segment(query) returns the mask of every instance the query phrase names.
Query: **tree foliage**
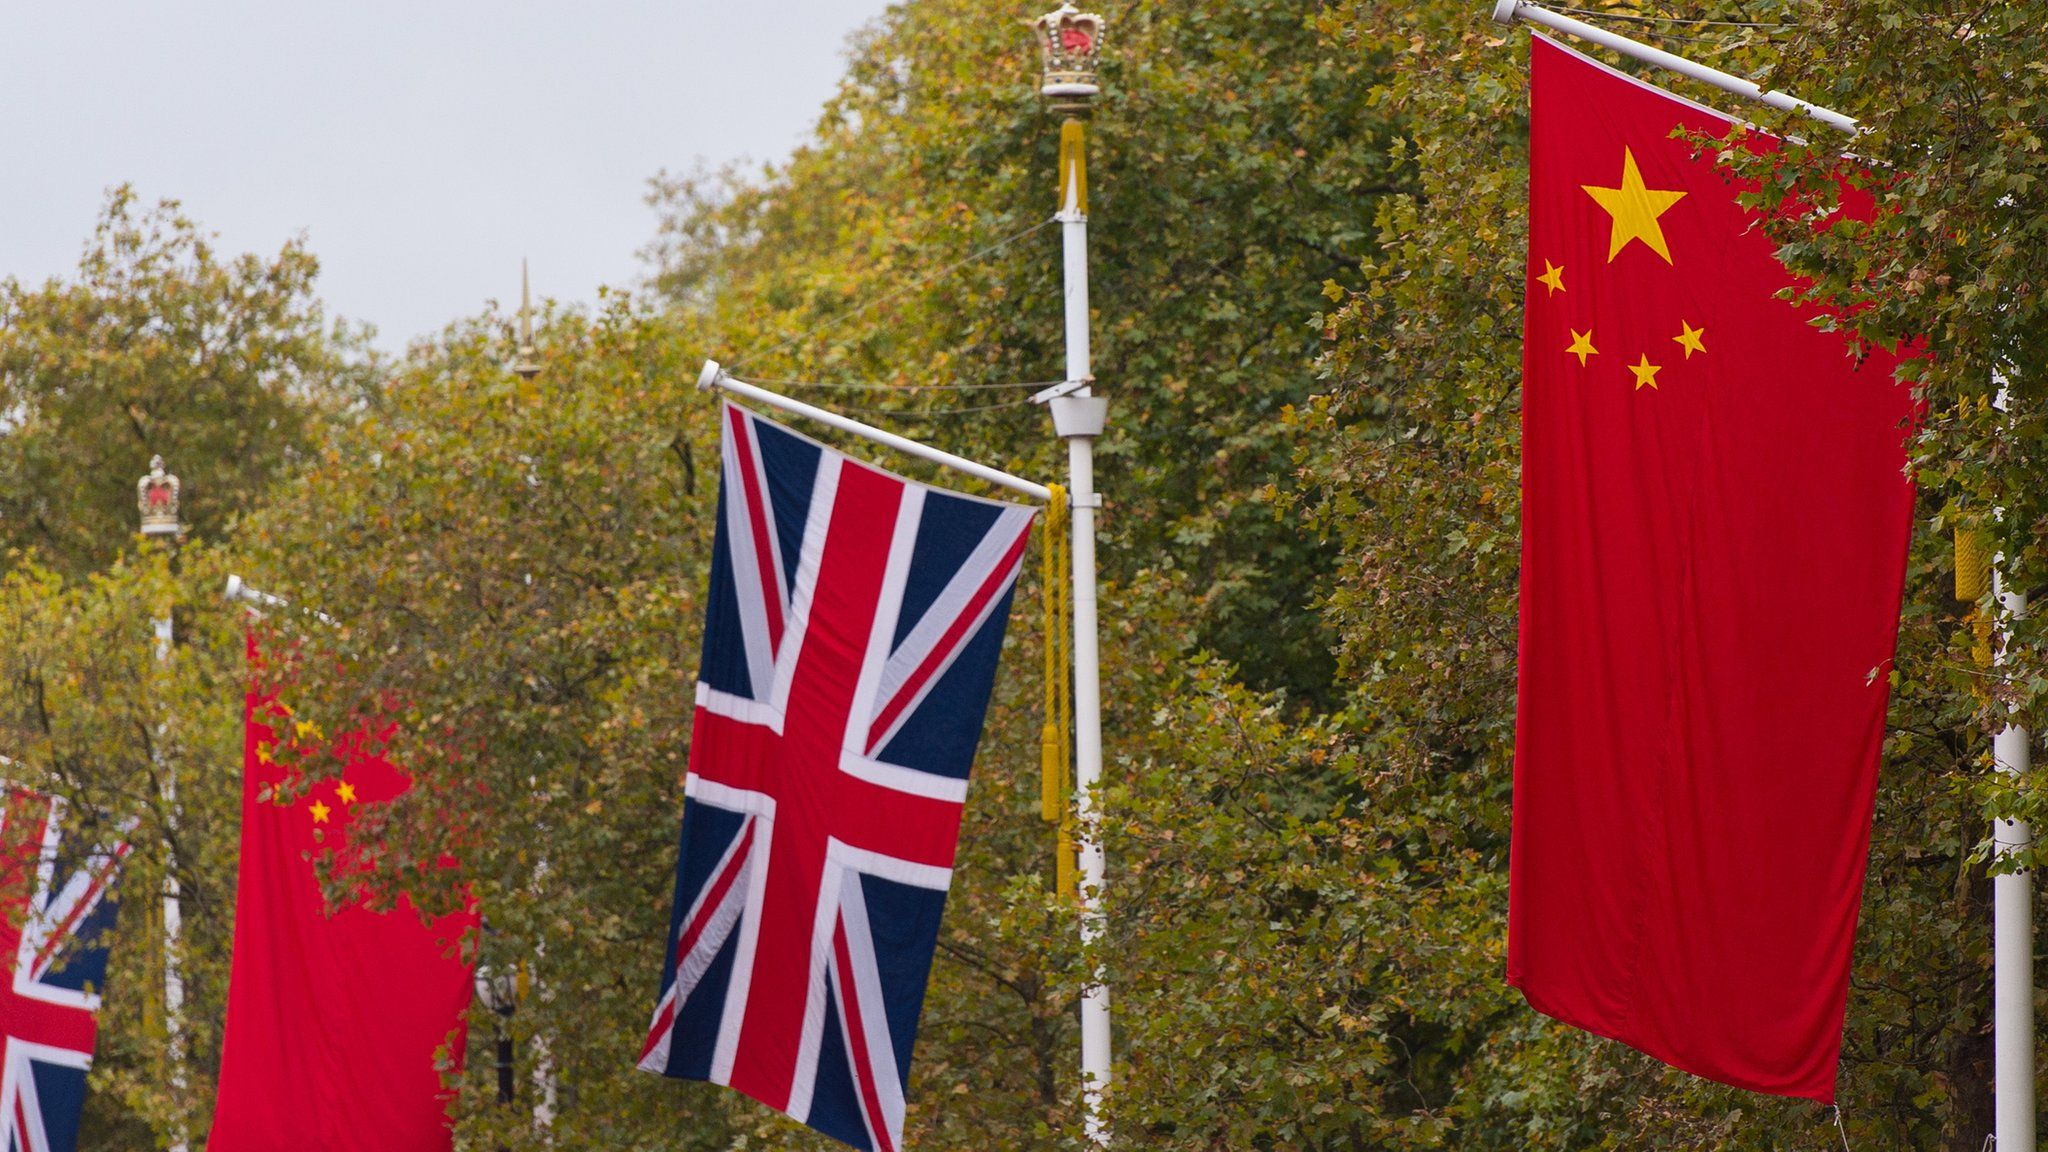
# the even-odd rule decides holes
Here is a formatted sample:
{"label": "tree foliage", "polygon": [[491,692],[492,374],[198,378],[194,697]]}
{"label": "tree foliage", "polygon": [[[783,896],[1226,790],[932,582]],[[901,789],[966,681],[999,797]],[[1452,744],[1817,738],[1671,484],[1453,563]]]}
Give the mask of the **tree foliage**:
{"label": "tree foliage", "polygon": [[248,254],[225,259],[173,200],[146,209],[125,185],[111,193],[73,279],[28,286],[9,278],[0,287],[0,545],[33,550],[43,562],[73,575],[99,567],[119,553],[133,523],[134,484],[154,454],[164,455],[185,485],[184,519],[202,531],[219,532],[234,513],[249,506],[310,441],[321,415],[343,400],[354,381],[343,355],[351,341],[341,329],[328,330],[311,290],[318,264],[300,241],[289,242],[271,259]]}

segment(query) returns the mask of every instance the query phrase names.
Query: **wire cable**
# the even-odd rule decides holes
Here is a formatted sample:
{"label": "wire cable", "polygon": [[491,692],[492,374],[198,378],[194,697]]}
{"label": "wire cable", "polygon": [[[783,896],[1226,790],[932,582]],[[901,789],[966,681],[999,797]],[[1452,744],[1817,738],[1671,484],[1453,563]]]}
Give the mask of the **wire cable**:
{"label": "wire cable", "polygon": [[1797,28],[1796,24],[1712,20],[1624,13],[1568,7],[1560,7],[1553,10],[1572,15],[1647,23],[1679,24],[1693,26],[1708,26],[1751,29],[1778,29]]}
{"label": "wire cable", "polygon": [[931,410],[903,410],[872,407],[834,406],[833,411],[844,413],[903,419],[930,419],[975,414],[1008,409],[1020,409],[1029,405],[1030,400],[1018,400],[1000,403]]}

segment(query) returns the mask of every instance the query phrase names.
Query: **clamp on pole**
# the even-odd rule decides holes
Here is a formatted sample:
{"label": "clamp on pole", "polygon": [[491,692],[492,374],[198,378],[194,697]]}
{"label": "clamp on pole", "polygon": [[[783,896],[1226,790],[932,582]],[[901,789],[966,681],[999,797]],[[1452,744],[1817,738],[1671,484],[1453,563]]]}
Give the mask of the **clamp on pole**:
{"label": "clamp on pole", "polygon": [[1031,403],[1043,403],[1091,387],[1095,381],[1092,376],[1084,379],[1069,380],[1053,385],[1033,394],[1029,399]]}

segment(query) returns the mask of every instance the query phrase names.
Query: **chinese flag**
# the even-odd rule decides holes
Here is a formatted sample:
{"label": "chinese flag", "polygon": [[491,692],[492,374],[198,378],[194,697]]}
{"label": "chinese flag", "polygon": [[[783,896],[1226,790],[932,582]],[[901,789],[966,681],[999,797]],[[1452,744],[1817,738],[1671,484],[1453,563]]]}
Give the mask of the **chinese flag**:
{"label": "chinese flag", "polygon": [[1539,37],[1533,41],[1529,266],[1524,355],[1524,518],[1508,978],[1537,1010],[1705,1077],[1759,1091],[1832,1101],[1912,514],[1905,441],[1916,406],[1910,388],[1893,380],[1896,357],[1813,327],[1816,314],[1774,296],[1792,282],[1731,184],[1675,130],[1725,135],[1730,121]]}
{"label": "chinese flag", "polygon": [[[449,945],[473,926],[474,917],[462,913],[426,925],[408,902],[382,914],[358,906],[329,911],[315,873],[314,854],[334,847],[359,806],[389,800],[408,787],[407,778],[350,734],[331,741],[312,724],[296,719],[275,691],[256,690],[247,699],[242,833],[230,984],[214,1122],[208,1152],[447,1152],[452,1142],[437,1053],[462,1053],[464,1014],[471,995],[471,970],[451,955]],[[347,765],[341,779],[321,781],[302,797],[275,790],[293,778],[296,764],[337,756]]]}

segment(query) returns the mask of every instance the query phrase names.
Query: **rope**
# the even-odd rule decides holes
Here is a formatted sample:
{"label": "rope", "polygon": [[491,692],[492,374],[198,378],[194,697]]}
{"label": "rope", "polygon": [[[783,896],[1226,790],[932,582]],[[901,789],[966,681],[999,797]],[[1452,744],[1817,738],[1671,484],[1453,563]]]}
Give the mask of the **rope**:
{"label": "rope", "polygon": [[1071,800],[1072,782],[1070,650],[1072,587],[1068,561],[1069,532],[1066,494],[1063,487],[1053,483],[1043,525],[1041,588],[1044,616],[1044,680],[1043,725],[1041,733],[1041,818],[1056,828],[1055,891],[1064,894],[1075,892],[1074,820]]}
{"label": "rope", "polygon": [[1057,222],[1057,217],[1048,217],[1038,223],[975,251],[959,260],[944,266],[850,310],[831,316],[813,327],[787,339],[769,351],[768,356],[775,356],[827,330],[924,286],[929,283],[994,254],[1032,235]]}
{"label": "rope", "polygon": [[1842,1115],[1842,1110],[1839,1104],[1834,1104],[1833,1109],[1833,1118],[1842,1144],[1843,1152],[1852,1152],[1847,1135]]}

